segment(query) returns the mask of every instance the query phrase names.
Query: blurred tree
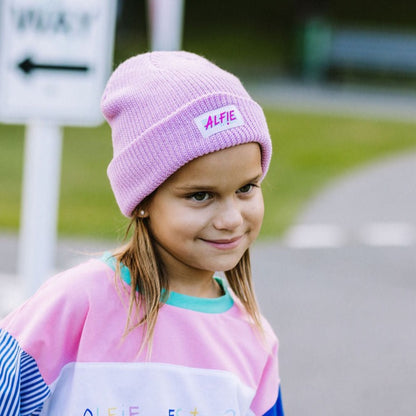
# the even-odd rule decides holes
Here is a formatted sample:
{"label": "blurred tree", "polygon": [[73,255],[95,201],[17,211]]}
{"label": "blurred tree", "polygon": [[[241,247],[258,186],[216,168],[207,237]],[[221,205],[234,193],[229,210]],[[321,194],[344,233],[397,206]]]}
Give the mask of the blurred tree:
{"label": "blurred tree", "polygon": [[379,27],[387,26],[392,27],[402,27],[405,29],[416,29],[416,23],[415,19],[416,9],[416,2],[405,0],[379,0],[375,2],[372,0],[332,0],[330,3],[330,17],[335,23],[351,25],[355,24]]}
{"label": "blurred tree", "polygon": [[[248,73],[254,75],[262,71],[275,74],[280,70],[284,71],[289,67],[299,66],[299,52],[302,48],[301,44],[304,40],[304,24],[311,18],[323,18],[325,22],[335,26],[359,26],[380,28],[384,27],[415,31],[416,2],[405,0],[380,0],[376,3],[372,0],[282,0],[278,2],[274,0],[264,0],[253,3],[253,0],[212,0],[208,2],[185,0],[184,33],[184,48],[204,55],[232,71],[248,69]],[[117,30],[116,63],[135,53],[142,52],[147,49],[149,44],[147,32],[147,0],[120,0],[120,17]]]}
{"label": "blurred tree", "polygon": [[[320,11],[325,11],[330,19],[339,23],[381,25],[403,25],[415,29],[416,2],[405,0],[380,0],[376,2],[368,0],[282,0],[278,2],[274,0],[263,0],[255,3],[251,0],[213,0],[209,2],[191,1],[187,0],[185,8],[186,28],[192,33],[196,31],[208,31],[240,28],[242,30],[248,29],[260,32],[279,33],[292,30],[293,26],[299,18],[316,13]],[[132,30],[146,33],[146,0],[122,0],[122,17],[119,30]]]}

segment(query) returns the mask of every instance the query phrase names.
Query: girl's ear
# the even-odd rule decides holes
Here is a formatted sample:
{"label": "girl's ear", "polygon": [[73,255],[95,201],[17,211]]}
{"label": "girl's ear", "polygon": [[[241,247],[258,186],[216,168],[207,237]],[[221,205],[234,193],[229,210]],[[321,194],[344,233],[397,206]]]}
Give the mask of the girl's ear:
{"label": "girl's ear", "polygon": [[153,193],[149,195],[146,198],[140,202],[138,206],[137,205],[133,212],[133,217],[136,218],[142,219],[150,217],[149,216],[149,212],[152,198],[154,193]]}
{"label": "girl's ear", "polygon": [[149,213],[145,210],[144,209],[140,209],[138,213],[138,217],[141,218],[147,218],[149,217]]}

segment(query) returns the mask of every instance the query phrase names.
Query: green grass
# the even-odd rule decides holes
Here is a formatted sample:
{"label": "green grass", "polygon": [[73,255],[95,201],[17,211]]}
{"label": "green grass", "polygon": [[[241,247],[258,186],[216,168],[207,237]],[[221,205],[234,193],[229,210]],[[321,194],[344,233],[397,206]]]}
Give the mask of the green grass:
{"label": "green grass", "polygon": [[[266,205],[266,212],[262,237],[273,237],[281,234],[293,221],[306,202],[334,178],[378,158],[411,149],[416,152],[416,125],[410,124],[339,117],[325,115],[313,115],[271,110],[267,110],[266,114],[274,144],[274,153],[271,168],[263,186]],[[127,221],[119,212],[113,197],[106,174],[106,168],[112,154],[110,132],[107,125],[92,129],[78,128],[65,128],[59,218],[59,230],[61,234],[83,236],[95,238],[119,238],[123,234]],[[24,128],[20,127],[0,125],[0,230],[17,230],[19,221],[23,157]]]}
{"label": "green grass", "polygon": [[20,209],[20,200],[22,176],[23,154],[23,141],[24,129],[21,127],[0,125],[0,228],[12,229],[16,229],[18,225]]}

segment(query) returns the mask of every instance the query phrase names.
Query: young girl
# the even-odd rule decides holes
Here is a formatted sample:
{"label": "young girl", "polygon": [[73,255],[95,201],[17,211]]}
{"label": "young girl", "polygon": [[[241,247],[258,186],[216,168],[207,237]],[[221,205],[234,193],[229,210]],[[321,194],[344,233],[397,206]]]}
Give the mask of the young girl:
{"label": "young girl", "polygon": [[[250,97],[237,78],[199,56],[184,52],[153,52],[133,57],[119,66],[109,80],[102,99],[102,110],[112,129],[114,156],[108,167],[108,175],[121,212],[131,220],[132,237],[127,245],[51,278],[31,299],[0,323],[0,415],[97,416],[214,416],[283,415],[277,357],[278,342],[271,328],[259,312],[251,282],[249,247],[258,235],[263,217],[263,201],[260,185],[267,171],[271,156],[271,142],[262,109]],[[213,274],[224,270],[228,282]]]}

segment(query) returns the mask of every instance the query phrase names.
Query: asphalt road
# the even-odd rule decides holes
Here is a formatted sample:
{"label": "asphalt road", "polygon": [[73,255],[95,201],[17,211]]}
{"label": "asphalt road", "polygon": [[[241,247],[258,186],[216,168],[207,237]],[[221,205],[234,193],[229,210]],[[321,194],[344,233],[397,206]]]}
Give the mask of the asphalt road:
{"label": "asphalt road", "polygon": [[354,244],[349,246],[333,248],[290,249],[277,243],[257,245],[253,254],[257,293],[264,313],[271,322],[280,339],[280,356],[283,397],[287,415],[331,416],[370,415],[386,416],[391,415],[410,416],[415,414],[416,404],[416,323],[416,247],[372,247]]}

